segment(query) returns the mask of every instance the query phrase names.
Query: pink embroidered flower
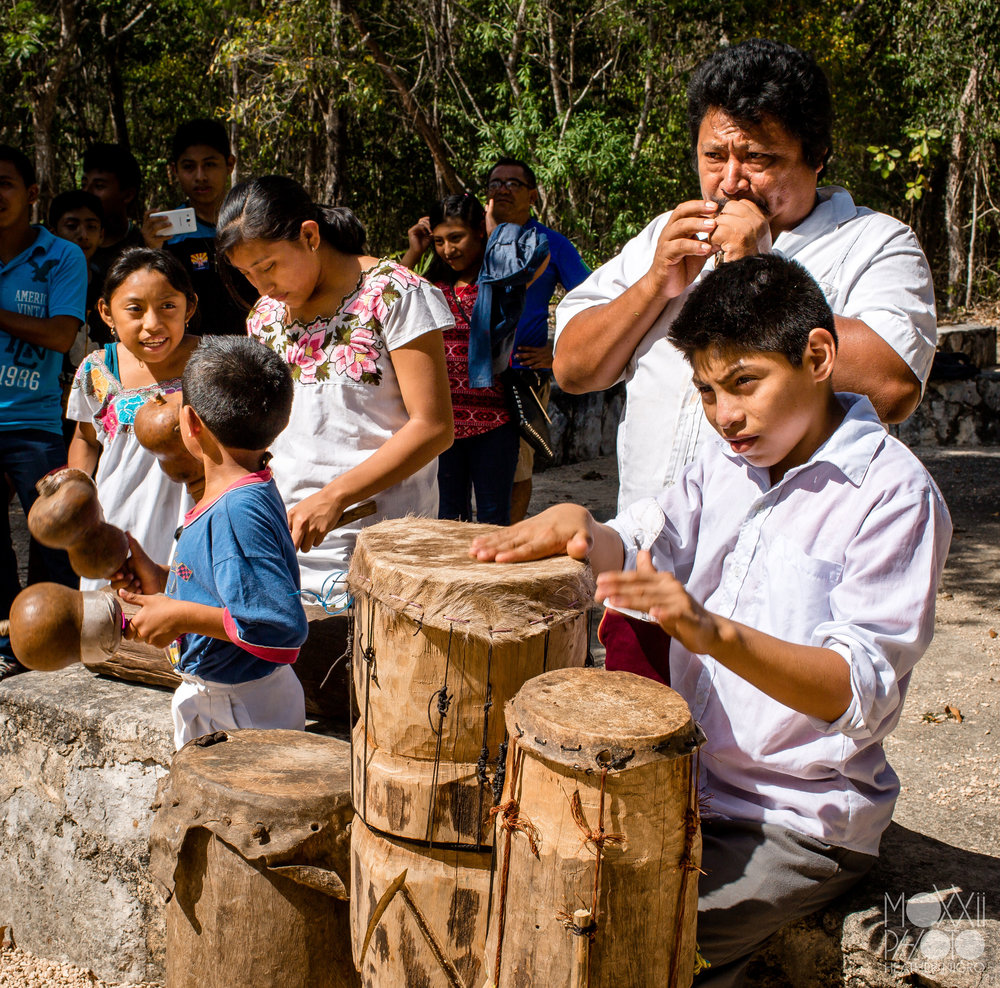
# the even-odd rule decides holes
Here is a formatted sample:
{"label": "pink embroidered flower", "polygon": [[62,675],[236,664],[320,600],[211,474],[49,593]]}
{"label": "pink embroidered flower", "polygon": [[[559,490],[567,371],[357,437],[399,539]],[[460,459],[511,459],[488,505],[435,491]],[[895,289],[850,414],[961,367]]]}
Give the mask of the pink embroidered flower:
{"label": "pink embroidered flower", "polygon": [[284,303],[278,302],[264,295],[258,302],[248,317],[247,326],[249,334],[254,336],[271,335],[275,330],[276,324],[280,326],[285,307]]}
{"label": "pink embroidered flower", "polygon": [[357,328],[352,333],[349,343],[333,347],[332,357],[336,371],[341,374],[345,374],[355,381],[360,381],[364,373],[375,374],[377,370],[376,363],[379,353],[374,344],[375,336],[369,329]]}
{"label": "pink embroidered flower", "polygon": [[316,383],[316,368],[327,360],[328,356],[323,349],[325,338],[325,332],[321,330],[313,333],[305,333],[292,344],[285,354],[286,361],[292,365],[297,365],[300,369],[299,382],[304,383]]}
{"label": "pink embroidered flower", "polygon": [[100,418],[102,428],[109,440],[114,439],[119,427],[119,421],[116,406],[114,401],[109,401],[102,416]]}
{"label": "pink embroidered flower", "polygon": [[361,293],[344,308],[343,313],[357,315],[359,323],[364,324],[368,323],[375,319],[381,324],[388,314],[388,308],[382,297],[383,290],[390,280],[386,277],[381,277],[372,280]]}
{"label": "pink embroidered flower", "polygon": [[413,287],[418,286],[421,280],[414,272],[404,266],[398,264],[393,266],[391,276],[393,280],[405,287]]}

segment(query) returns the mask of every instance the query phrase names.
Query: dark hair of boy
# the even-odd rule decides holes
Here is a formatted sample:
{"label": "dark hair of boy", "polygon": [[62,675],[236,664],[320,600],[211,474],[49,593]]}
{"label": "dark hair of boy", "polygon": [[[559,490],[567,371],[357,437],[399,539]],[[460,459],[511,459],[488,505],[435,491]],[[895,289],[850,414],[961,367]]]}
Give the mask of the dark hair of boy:
{"label": "dark hair of boy", "polygon": [[182,377],[183,401],[192,407],[204,424],[224,447],[255,451],[267,449],[288,424],[293,396],[293,382],[287,363],[271,349],[247,337],[204,337],[188,361]]}
{"label": "dark hair of boy", "polygon": [[826,165],[832,146],[833,107],[827,79],[812,56],[789,45],[769,40],[756,38],[718,51],[701,62],[690,79],[688,90],[688,118],[693,149],[697,148],[700,125],[707,112],[714,108],[719,109],[737,122],[759,124],[765,115],[773,117],[790,133],[801,140],[804,160],[812,166]]}
{"label": "dark hair of boy", "polygon": [[93,171],[107,172],[116,176],[121,191],[134,190],[138,193],[141,183],[141,173],[139,165],[133,154],[120,144],[98,143],[90,146],[86,149],[83,156],[82,169],[84,174]]}
{"label": "dark hair of boy", "polygon": [[270,175],[237,184],[228,193],[221,207],[216,230],[216,249],[224,256],[239,244],[254,240],[298,240],[303,222],[312,220],[318,224],[321,238],[339,252],[355,256],[363,254],[366,238],[365,228],[350,209],[314,203],[303,187],[292,179],[284,176]]}
{"label": "dark hair of boy", "polygon": [[47,227],[53,231],[61,218],[67,213],[80,209],[87,209],[93,213],[103,226],[104,220],[103,206],[97,196],[82,190],[69,190],[57,195],[50,204]]}
{"label": "dark hair of boy", "polygon": [[537,178],[532,168],[523,160],[512,157],[502,156],[492,165],[487,174],[487,183],[492,174],[497,168],[504,167],[517,167],[523,172],[528,187],[533,189],[537,187]]}
{"label": "dark hair of boy", "polygon": [[[429,223],[432,230],[441,223],[451,221],[460,222],[472,230],[481,232],[484,242],[486,238],[485,229],[485,210],[476,196],[468,193],[450,195],[433,204],[429,211]],[[435,250],[425,276],[431,282],[453,283],[457,274],[444,262]]]}
{"label": "dark hair of boy", "polygon": [[26,188],[36,185],[36,173],[34,165],[24,153],[15,147],[5,144],[0,144],[0,161],[11,163],[22,179]]}
{"label": "dark hair of boy", "polygon": [[819,286],[803,266],[774,253],[743,258],[723,264],[696,285],[668,332],[668,338],[690,362],[696,351],[717,351],[723,353],[761,352],[782,354],[795,367],[801,366],[811,329],[827,329],[836,341],[834,316]]}
{"label": "dark hair of boy", "polygon": [[181,124],[177,129],[172,140],[170,161],[176,163],[188,148],[201,145],[209,147],[221,154],[227,160],[232,154],[229,136],[223,124],[216,120],[205,118],[197,118]]}
{"label": "dark hair of boy", "polygon": [[112,297],[121,285],[136,271],[147,270],[160,273],[176,291],[181,293],[192,303],[197,304],[197,298],[188,272],[175,256],[164,250],[159,250],[143,247],[133,247],[125,250],[112,264],[105,277],[102,293],[103,301],[110,307]]}

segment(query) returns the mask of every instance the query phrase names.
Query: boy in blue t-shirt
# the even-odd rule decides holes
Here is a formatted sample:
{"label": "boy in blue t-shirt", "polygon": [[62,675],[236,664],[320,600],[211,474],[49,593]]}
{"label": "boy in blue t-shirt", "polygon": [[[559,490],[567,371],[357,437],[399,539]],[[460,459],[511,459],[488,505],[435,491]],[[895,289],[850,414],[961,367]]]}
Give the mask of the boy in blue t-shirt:
{"label": "boy in blue t-shirt", "polygon": [[[42,476],[66,463],[66,447],[63,439],[60,373],[65,353],[70,350],[84,317],[87,282],[86,260],[79,247],[30,222],[30,210],[38,195],[34,166],[20,150],[0,144],[0,474],[8,475],[26,514],[37,497],[35,484]],[[64,551],[44,548],[32,539],[29,550],[28,583],[50,580],[75,588],[79,583]],[[0,617],[5,618],[20,588],[17,562],[11,541],[6,510],[1,511],[0,532]],[[0,679],[24,670],[13,657],[6,634],[0,637]]]}
{"label": "boy in blue t-shirt", "polygon": [[172,702],[176,748],[196,737],[224,729],[247,728],[305,729],[304,693],[291,668],[307,635],[307,622],[299,594],[299,571],[285,510],[267,465],[267,448],[287,425],[292,401],[292,381],[285,362],[249,338],[205,337],[191,357],[184,372],[180,428],[186,447],[204,463],[206,487],[203,497],[187,516],[169,569],[154,563],[130,537],[132,554],[125,570],[114,583],[123,599],[142,608],[132,619],[128,634],[169,650],[182,681]]}

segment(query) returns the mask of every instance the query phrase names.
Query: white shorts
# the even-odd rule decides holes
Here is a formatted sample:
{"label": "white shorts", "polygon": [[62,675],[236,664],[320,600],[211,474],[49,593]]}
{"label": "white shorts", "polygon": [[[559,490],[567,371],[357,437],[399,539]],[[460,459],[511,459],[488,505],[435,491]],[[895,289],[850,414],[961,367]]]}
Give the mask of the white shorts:
{"label": "white shorts", "polygon": [[178,750],[191,739],[217,731],[244,728],[305,730],[305,710],[302,686],[290,665],[281,664],[265,677],[243,683],[229,684],[210,682],[189,674],[181,673],[182,681],[174,693],[171,707],[174,726],[175,746]]}

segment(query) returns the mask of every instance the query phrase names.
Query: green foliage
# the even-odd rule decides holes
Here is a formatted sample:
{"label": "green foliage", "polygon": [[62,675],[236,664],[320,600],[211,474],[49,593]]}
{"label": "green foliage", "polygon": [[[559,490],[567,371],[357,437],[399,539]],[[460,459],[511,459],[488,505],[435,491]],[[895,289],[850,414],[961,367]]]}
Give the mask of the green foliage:
{"label": "green foliage", "polygon": [[[940,277],[950,278],[942,219],[949,186],[962,218],[958,232],[979,236],[978,257],[995,256],[1000,237],[995,210],[971,216],[971,186],[989,201],[997,172],[1000,8],[990,0],[887,0],[879,4],[818,4],[804,0],[522,0],[355,0],[137,0],[0,0],[5,105],[0,138],[32,147],[40,87],[52,82],[60,46],[72,45],[71,68],[61,80],[50,137],[56,153],[43,180],[50,193],[77,182],[81,149],[92,140],[128,140],[144,168],[147,203],[168,204],[176,199],[165,170],[169,136],[183,119],[207,114],[227,121],[238,141],[238,175],[284,171],[304,181],[316,197],[349,203],[365,221],[375,250],[395,252],[405,243],[405,231],[446,189],[414,121],[373,54],[373,39],[442,145],[461,183],[481,195],[483,174],[500,152],[531,160],[540,178],[542,219],[573,238],[592,264],[607,258],[665,208],[701,193],[690,163],[685,86],[693,65],[717,46],[753,36],[776,37],[812,51],[829,77],[837,109],[833,156],[823,181],[846,185],[860,202],[904,217],[922,236]],[[1000,283],[998,273],[980,261],[976,276],[985,291]],[[73,13],[74,36],[64,38],[64,11]]]}

